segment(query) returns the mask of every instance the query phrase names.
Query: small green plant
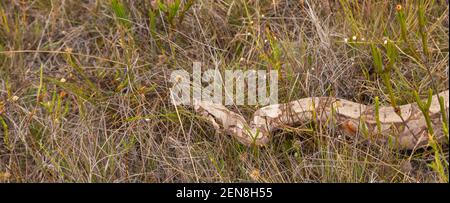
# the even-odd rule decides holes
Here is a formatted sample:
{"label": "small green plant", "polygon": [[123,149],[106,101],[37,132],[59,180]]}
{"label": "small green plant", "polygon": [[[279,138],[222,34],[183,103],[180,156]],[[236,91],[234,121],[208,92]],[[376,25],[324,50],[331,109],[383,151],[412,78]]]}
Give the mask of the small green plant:
{"label": "small green plant", "polygon": [[190,9],[194,4],[196,0],[187,0],[183,7],[183,8],[180,13],[179,16],[179,23],[181,24],[183,21],[185,17],[185,15]]}
{"label": "small green plant", "polygon": [[447,137],[448,140],[449,136],[449,132],[448,125],[447,112],[445,108],[444,99],[441,95],[439,98],[440,110],[442,114],[442,118],[443,128],[444,135],[448,136]]}
{"label": "small green plant", "polygon": [[423,53],[424,54],[426,59],[428,59],[429,55],[429,51],[428,47],[427,38],[426,24],[426,20],[425,13],[426,8],[424,0],[419,0],[418,16],[419,26],[419,32],[421,36],[422,45]]}
{"label": "small green plant", "polygon": [[150,8],[148,13],[149,19],[149,26],[150,32],[152,36],[152,37],[156,39],[157,33],[157,26],[156,28],[157,22],[157,16],[159,12],[158,11],[160,10],[156,9]]}
{"label": "small green plant", "polygon": [[180,8],[181,2],[180,0],[167,1],[164,3],[158,0],[158,4],[159,10],[164,12],[166,14],[168,22],[173,28],[175,25],[175,20],[177,15]]}
{"label": "small green plant", "polygon": [[396,110],[398,109],[398,108],[391,82],[391,71],[396,59],[397,59],[397,53],[389,40],[388,40],[386,45],[387,53],[389,60],[388,64],[384,69],[381,52],[378,47],[372,43],[371,47],[372,51],[372,56],[374,63],[376,72],[380,75],[381,75],[383,82],[387,89],[389,96],[392,107],[393,106],[397,113],[401,112]]}
{"label": "small green plant", "polygon": [[340,6],[342,7],[343,11],[343,13],[348,21],[350,22],[352,28],[352,32],[355,33],[359,33],[360,28],[361,26],[356,19],[354,10],[351,5],[351,2],[349,1],[343,0],[339,0]]}
{"label": "small green plant", "polygon": [[443,157],[443,152],[441,147],[434,138],[434,136],[430,135],[429,136],[429,144],[432,148],[434,152],[434,161],[428,165],[433,169],[433,170],[437,172],[439,179],[440,177],[441,182],[445,182],[448,183],[449,179],[449,175],[447,169],[448,171],[449,164],[445,159],[445,154]]}
{"label": "small green plant", "polygon": [[119,0],[111,0],[111,7],[119,23],[126,28],[128,28],[128,30],[131,26],[131,22],[129,16],[129,15],[124,4]]}
{"label": "small green plant", "polygon": [[3,129],[3,141],[8,149],[11,149],[10,145],[9,134],[9,129],[7,124],[4,118],[0,115],[0,123]]}
{"label": "small green plant", "polygon": [[72,56],[70,49],[66,54],[65,57],[66,60],[69,65],[80,75],[83,80],[83,82],[85,82],[89,88],[91,90],[99,95],[103,94],[101,92],[101,91],[94,82],[91,81],[91,80],[85,72],[81,66],[80,68],[80,66],[76,60],[76,58]]}
{"label": "small green plant", "polygon": [[266,44],[267,42],[269,46],[269,50],[268,53],[264,52],[262,58],[268,62],[270,66],[271,67],[278,72],[279,77],[281,77],[280,70],[281,72],[281,57],[282,51],[281,46],[277,39],[271,31],[267,28],[266,29],[266,33],[267,39]]}
{"label": "small green plant", "polygon": [[396,12],[397,19],[400,25],[401,37],[401,38],[406,44],[409,50],[415,59],[417,60],[419,59],[414,47],[409,39],[408,34],[408,28],[407,26],[405,13],[403,8],[400,4],[396,6],[396,8],[397,14]]}
{"label": "small green plant", "polygon": [[[148,10],[149,27],[149,31],[151,36],[155,41],[160,53],[165,56],[167,51],[164,45],[165,40],[161,40],[166,36],[170,38],[176,36],[173,30],[182,23],[187,13],[197,0],[188,0],[183,2],[180,0],[173,0],[169,1],[159,0],[154,0],[151,6]],[[170,48],[173,55],[174,50],[172,42],[167,44]],[[165,22],[167,22],[170,29],[168,29],[164,26],[157,26],[160,25],[165,25]],[[160,32],[163,27],[166,32]],[[172,57],[175,61],[177,59]]]}
{"label": "small green plant", "polygon": [[430,135],[434,135],[434,132],[431,120],[429,113],[429,108],[431,107],[432,101],[432,97],[433,93],[432,89],[429,89],[428,93],[428,97],[426,103],[423,103],[418,94],[417,91],[414,91],[413,93],[416,100],[416,102],[419,108],[423,114],[425,118],[427,126],[428,131]]}
{"label": "small green plant", "polygon": [[177,15],[180,8],[181,1],[179,0],[174,0],[172,4],[168,4],[167,11],[166,10],[167,14],[168,20],[171,25],[174,26],[175,24],[174,20]]}
{"label": "small green plant", "polygon": [[6,32],[6,33],[10,33],[11,31],[9,27],[9,24],[8,19],[4,10],[1,6],[0,4],[0,23],[1,27],[3,27]]}
{"label": "small green plant", "polygon": [[[430,89],[429,88],[427,101],[424,103],[420,98],[417,91],[413,92],[417,104],[423,115],[424,115],[427,126],[428,132],[428,136],[429,144],[432,148],[434,152],[434,160],[430,165],[431,168],[436,171],[443,182],[448,182],[448,173],[446,173],[445,169],[447,168],[448,170],[448,162],[444,161],[442,157],[442,148],[440,147],[435,139],[435,135],[433,127],[430,116],[430,108],[432,103],[433,93],[432,89]],[[442,104],[441,106],[441,111],[442,109]]]}

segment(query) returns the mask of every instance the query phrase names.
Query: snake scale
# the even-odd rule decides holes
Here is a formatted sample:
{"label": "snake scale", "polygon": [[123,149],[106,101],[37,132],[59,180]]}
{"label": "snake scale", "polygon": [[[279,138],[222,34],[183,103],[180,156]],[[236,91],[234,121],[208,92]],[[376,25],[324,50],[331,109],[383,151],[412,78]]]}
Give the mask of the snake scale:
{"label": "snake scale", "polygon": [[313,122],[337,126],[340,128],[345,135],[352,137],[363,134],[372,138],[371,140],[377,143],[393,143],[396,148],[403,149],[414,149],[428,146],[430,139],[433,139],[441,143],[448,142],[448,135],[445,137],[443,130],[442,114],[438,96],[443,97],[445,112],[448,112],[449,106],[449,91],[447,90],[432,96],[431,105],[429,109],[429,115],[434,132],[434,136],[430,136],[427,129],[427,123],[424,115],[416,103],[405,104],[394,108],[390,106],[380,106],[377,114],[375,106],[357,103],[343,99],[331,97],[310,97],[297,100],[286,103],[270,105],[259,109],[255,112],[251,121],[247,122],[244,117],[228,109],[223,105],[205,101],[195,102],[194,107],[196,112],[206,118],[214,127],[218,131],[232,136],[242,143],[248,146],[252,145],[261,146],[267,145],[274,131],[287,127],[298,127],[303,124]]}

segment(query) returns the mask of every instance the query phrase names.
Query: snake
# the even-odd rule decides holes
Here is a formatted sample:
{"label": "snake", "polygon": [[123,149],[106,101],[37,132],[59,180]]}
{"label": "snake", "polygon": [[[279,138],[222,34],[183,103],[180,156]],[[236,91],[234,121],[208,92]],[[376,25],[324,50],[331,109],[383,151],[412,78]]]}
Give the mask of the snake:
{"label": "snake", "polygon": [[[214,127],[217,132],[224,133],[235,138],[241,143],[248,146],[267,146],[276,131],[289,127],[295,128],[311,122],[333,126],[337,126],[346,137],[356,138],[356,136],[361,135],[371,142],[390,145],[400,149],[412,150],[429,146],[433,140],[439,143],[448,143],[448,121],[446,113],[449,109],[449,89],[432,96],[430,105],[426,115],[417,102],[396,106],[367,105],[335,97],[308,97],[284,103],[273,104],[257,109],[249,122],[241,115],[230,110],[222,104],[209,101],[194,101],[194,109],[197,114],[206,119]],[[439,97],[443,98],[443,107],[439,101]],[[432,134],[428,128],[430,124],[433,129]]]}

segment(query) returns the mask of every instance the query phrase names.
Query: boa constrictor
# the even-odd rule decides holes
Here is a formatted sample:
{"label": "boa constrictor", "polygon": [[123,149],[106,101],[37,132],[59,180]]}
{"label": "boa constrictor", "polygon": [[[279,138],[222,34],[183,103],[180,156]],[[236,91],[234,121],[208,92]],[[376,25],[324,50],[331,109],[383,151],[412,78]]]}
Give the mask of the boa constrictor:
{"label": "boa constrictor", "polygon": [[273,132],[286,126],[295,127],[305,123],[313,122],[324,124],[332,124],[338,126],[347,136],[355,136],[359,134],[363,134],[369,136],[374,139],[367,139],[380,143],[394,143],[397,148],[402,149],[413,149],[427,146],[431,138],[439,142],[448,142],[448,136],[445,136],[443,132],[442,115],[438,97],[443,97],[445,112],[448,112],[449,106],[449,90],[433,95],[429,113],[434,131],[434,135],[432,138],[428,133],[425,117],[416,103],[412,103],[400,106],[396,109],[389,106],[382,106],[378,108],[378,118],[377,120],[375,107],[353,102],[348,100],[331,97],[312,97],[300,99],[287,103],[270,105],[259,109],[254,113],[253,118],[249,123],[240,115],[231,111],[221,104],[201,101],[194,103],[194,107],[197,113],[207,118],[212,125],[219,131],[237,138],[237,140],[246,145],[264,146],[268,143]]}

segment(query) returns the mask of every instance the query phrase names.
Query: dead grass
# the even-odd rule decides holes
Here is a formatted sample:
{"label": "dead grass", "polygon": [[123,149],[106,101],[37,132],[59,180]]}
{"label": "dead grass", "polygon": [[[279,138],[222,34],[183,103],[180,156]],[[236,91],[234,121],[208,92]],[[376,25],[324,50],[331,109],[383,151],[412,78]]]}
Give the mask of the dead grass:
{"label": "dead grass", "polygon": [[[273,69],[282,72],[279,93],[280,102],[311,96],[336,96],[367,104],[374,104],[377,96],[381,105],[414,103],[413,89],[425,95],[430,88],[437,92],[448,88],[448,2],[441,0],[409,1],[351,1],[337,0],[319,1],[256,0],[190,1],[163,1],[159,7],[151,0],[82,0],[11,0],[0,2],[0,181],[9,182],[317,182],[448,182],[448,145],[443,146],[440,154],[445,165],[445,174],[440,173],[429,166],[435,159],[435,152],[431,149],[410,152],[392,150],[382,146],[365,145],[362,138],[348,139],[340,136],[339,130],[309,124],[280,131],[266,148],[246,148],[230,137],[219,134],[189,108],[178,107],[178,113],[170,101],[168,92],[170,71],[180,68],[190,70],[194,61],[201,61],[204,68],[235,69]],[[381,51],[383,67],[389,68],[387,84],[382,74],[376,71],[371,44]],[[238,108],[243,115],[250,115],[256,107],[246,106]],[[402,5],[401,16],[396,8],[397,4]],[[393,47],[388,48],[385,41]]]}

